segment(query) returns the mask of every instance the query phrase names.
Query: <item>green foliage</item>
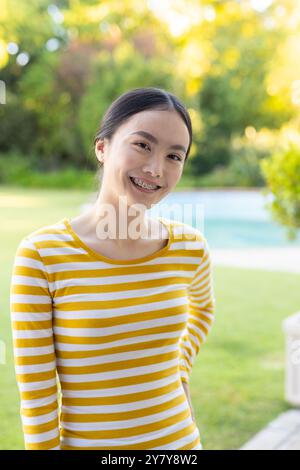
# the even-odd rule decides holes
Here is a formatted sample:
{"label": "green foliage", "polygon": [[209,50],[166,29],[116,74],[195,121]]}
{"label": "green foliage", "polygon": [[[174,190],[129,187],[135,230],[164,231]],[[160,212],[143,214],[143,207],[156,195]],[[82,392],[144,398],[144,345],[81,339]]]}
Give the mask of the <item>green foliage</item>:
{"label": "green foliage", "polygon": [[97,190],[94,179],[94,175],[91,171],[85,170],[80,170],[73,168],[65,168],[64,170],[48,172],[46,173],[40,173],[32,171],[22,175],[19,179],[15,181],[16,185],[37,188],[62,188],[85,189]]}
{"label": "green foliage", "polygon": [[202,135],[203,136],[195,136],[194,140],[197,151],[196,155],[191,160],[191,166],[194,173],[198,175],[204,175],[209,173],[216,167],[229,165],[231,157],[230,139],[217,131],[217,130],[210,128],[210,130],[206,124],[206,129]]}
{"label": "green foliage", "polygon": [[233,186],[250,187],[254,186],[259,187],[265,186],[265,182],[260,166],[260,161],[264,155],[264,153],[260,152],[253,146],[245,146],[238,149],[234,150],[232,154],[232,158],[230,163],[227,169],[229,174],[233,176],[235,183]]}
{"label": "green foliage", "polygon": [[[266,30],[262,16],[254,14],[243,15],[241,8],[231,2],[220,2],[217,8],[219,16],[214,27],[210,32],[211,61],[206,73],[201,78],[201,83],[198,95],[196,99],[196,106],[200,111],[203,124],[203,131],[194,137],[197,148],[197,154],[193,162],[194,171],[198,174],[205,174],[211,171],[216,167],[229,165],[233,154],[231,147],[231,141],[233,137],[243,135],[246,128],[251,126],[258,130],[263,127],[278,128],[294,116],[295,112],[287,98],[280,100],[278,96],[270,96],[268,89],[268,78],[273,65],[273,56],[269,50],[275,50],[286,35],[284,29]],[[246,182],[253,180],[253,174],[246,177]],[[201,40],[199,36],[199,46],[201,49]],[[255,176],[254,180],[260,179]]]}
{"label": "green foliage", "polygon": [[[64,160],[64,155],[72,152],[76,148],[72,144],[76,133],[70,123],[73,113],[69,95],[61,89],[56,76],[59,62],[59,55],[51,54],[46,52],[40,56],[39,60],[30,66],[23,75],[19,82],[19,92],[23,102],[24,107],[34,113],[37,124],[36,134],[31,144],[32,153],[39,153],[46,166],[51,169],[58,167],[60,162]],[[72,157],[76,160],[76,151]]]}
{"label": "green foliage", "polygon": [[124,41],[115,51],[114,57],[106,51],[102,51],[95,60],[91,74],[90,81],[82,98],[78,114],[78,126],[81,134],[86,155],[88,155],[89,159],[94,159],[94,149],[93,140],[102,118],[106,110],[114,99],[130,89],[139,87],[142,82],[144,86],[156,86],[162,88],[171,89],[172,76],[168,70],[169,68],[167,64],[163,65],[158,57],[147,60],[141,55],[134,52],[134,48],[131,44]]}
{"label": "green foliage", "polygon": [[17,151],[17,152],[21,150],[24,153],[32,151],[32,145],[37,133],[37,126],[35,114],[31,111],[21,106],[21,108],[16,96],[12,94],[9,94],[8,99],[8,103],[4,106],[0,106],[0,148],[2,152]]}
{"label": "green foliage", "polygon": [[95,172],[85,169],[80,170],[74,167],[67,167],[63,168],[58,171],[45,171],[41,166],[38,155],[34,155],[29,158],[27,156],[11,152],[8,154],[0,154],[0,184],[36,188],[74,188],[96,190],[97,184]]}
{"label": "green foliage", "polygon": [[24,155],[18,154],[20,153],[11,152],[6,154],[2,153],[0,155],[0,184],[17,184],[23,177],[23,175],[29,175],[34,167],[36,162],[34,157],[29,158]]}
{"label": "green foliage", "polygon": [[290,144],[289,148],[273,154],[271,158],[263,159],[261,163],[261,167],[267,182],[268,188],[267,192],[271,192],[274,197],[273,201],[268,204],[274,219],[288,227],[288,235],[290,239],[295,239],[296,235],[296,229],[300,227],[300,148],[293,144]]}
{"label": "green foliage", "polygon": [[198,165],[202,164],[203,155],[200,155],[199,158],[191,158],[189,166],[187,166],[188,173],[195,176],[196,183],[195,187],[261,187],[265,186],[265,181],[260,166],[260,160],[265,157],[267,152],[259,149],[252,145],[246,144],[244,141],[238,148],[234,148],[231,144],[229,148],[231,157],[229,165],[217,163],[210,172],[198,175],[197,172],[193,171],[193,164]]}

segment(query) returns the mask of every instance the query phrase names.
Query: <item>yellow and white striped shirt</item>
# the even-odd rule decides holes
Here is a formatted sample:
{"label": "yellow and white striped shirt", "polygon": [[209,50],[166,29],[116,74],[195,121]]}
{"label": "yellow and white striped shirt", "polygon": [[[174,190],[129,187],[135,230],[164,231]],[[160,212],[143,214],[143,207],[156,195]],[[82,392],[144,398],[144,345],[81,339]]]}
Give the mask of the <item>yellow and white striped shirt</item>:
{"label": "yellow and white striped shirt", "polygon": [[199,430],[193,419],[182,381],[189,382],[191,369],[200,346],[204,342],[214,320],[215,300],[212,282],[212,265],[207,240],[199,230],[185,223],[159,217],[169,231],[168,244],[154,254],[131,260],[116,260],[105,257],[87,246],[74,231],[67,218],[33,232],[22,239],[17,249],[12,274],[10,298],[16,380],[20,394],[20,411],[26,450],[146,449],[202,449]]}

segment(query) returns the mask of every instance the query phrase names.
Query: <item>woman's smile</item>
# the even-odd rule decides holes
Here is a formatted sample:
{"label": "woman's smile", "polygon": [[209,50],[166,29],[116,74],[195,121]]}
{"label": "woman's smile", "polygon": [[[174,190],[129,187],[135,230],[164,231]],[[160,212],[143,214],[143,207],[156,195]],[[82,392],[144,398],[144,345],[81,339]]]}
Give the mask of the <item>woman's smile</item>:
{"label": "woman's smile", "polygon": [[135,190],[138,191],[146,193],[153,193],[163,188],[160,187],[152,189],[140,186],[136,183],[135,182],[133,178],[129,176],[129,178],[132,188],[133,186]]}

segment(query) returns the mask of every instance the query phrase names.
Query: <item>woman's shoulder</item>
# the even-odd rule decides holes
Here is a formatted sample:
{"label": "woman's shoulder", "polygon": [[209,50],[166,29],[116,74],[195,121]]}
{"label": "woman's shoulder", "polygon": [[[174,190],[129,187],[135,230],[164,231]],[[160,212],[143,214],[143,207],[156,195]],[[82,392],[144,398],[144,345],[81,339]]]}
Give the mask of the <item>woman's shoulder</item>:
{"label": "woman's shoulder", "polygon": [[186,241],[205,242],[206,238],[201,230],[188,223],[176,220],[162,217],[168,224],[172,229],[173,235],[173,239],[181,241]]}
{"label": "woman's shoulder", "polygon": [[203,231],[195,227],[191,224],[175,220],[169,219],[168,220],[172,227],[173,239],[173,249],[177,250],[185,250],[187,256],[195,258],[196,265],[200,265],[203,261],[211,262],[211,256],[209,244],[205,235]]}
{"label": "woman's shoulder", "polygon": [[24,235],[19,244],[30,244],[36,247],[39,242],[43,242],[49,240],[53,241],[57,240],[59,241],[67,239],[71,237],[68,235],[64,221],[64,218],[53,223],[39,227],[28,233],[28,234]]}

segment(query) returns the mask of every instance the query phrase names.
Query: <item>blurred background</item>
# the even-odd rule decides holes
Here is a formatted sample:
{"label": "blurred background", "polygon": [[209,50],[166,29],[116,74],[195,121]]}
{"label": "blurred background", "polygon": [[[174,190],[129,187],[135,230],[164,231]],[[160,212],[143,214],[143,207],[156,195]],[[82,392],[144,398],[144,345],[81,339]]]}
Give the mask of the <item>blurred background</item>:
{"label": "blurred background", "polygon": [[0,449],[23,449],[18,396],[13,366],[9,308],[9,286],[14,253],[21,238],[35,229],[75,215],[93,200],[98,189],[97,170],[93,139],[103,114],[114,99],[130,89],[146,86],[163,88],[177,95],[186,105],[192,118],[194,137],[190,155],[177,189],[162,202],[192,202],[202,204],[204,209],[203,230],[212,251],[217,304],[216,321],[207,344],[200,353],[192,372],[191,395],[204,449],[238,448],[276,416],[290,407],[284,396],[284,339],[281,325],[284,318],[296,312],[300,305],[299,275],[300,269],[300,3],[293,0],[147,0],[64,0],[52,2],[45,0],[0,0],[0,213],[2,222],[0,232],[1,357],[0,392]]}

